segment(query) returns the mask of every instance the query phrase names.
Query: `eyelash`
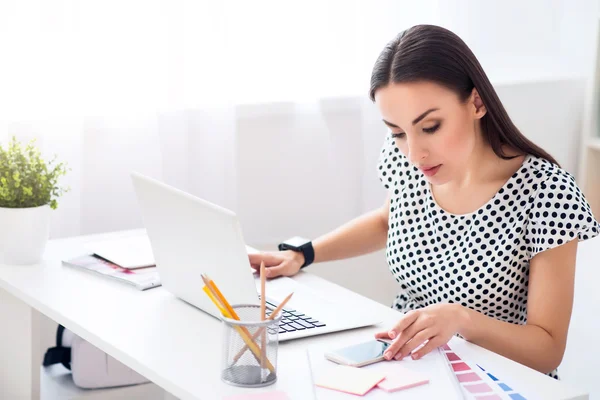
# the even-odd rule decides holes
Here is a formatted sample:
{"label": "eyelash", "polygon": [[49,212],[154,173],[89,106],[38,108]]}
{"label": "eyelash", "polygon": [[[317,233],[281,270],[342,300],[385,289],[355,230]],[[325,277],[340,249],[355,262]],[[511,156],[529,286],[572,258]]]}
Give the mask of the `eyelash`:
{"label": "eyelash", "polygon": [[[441,124],[439,123],[437,123],[437,124],[429,128],[423,128],[423,130],[425,133],[432,134],[436,132],[439,128]],[[401,138],[405,137],[405,133],[392,133],[391,137],[394,138]]]}

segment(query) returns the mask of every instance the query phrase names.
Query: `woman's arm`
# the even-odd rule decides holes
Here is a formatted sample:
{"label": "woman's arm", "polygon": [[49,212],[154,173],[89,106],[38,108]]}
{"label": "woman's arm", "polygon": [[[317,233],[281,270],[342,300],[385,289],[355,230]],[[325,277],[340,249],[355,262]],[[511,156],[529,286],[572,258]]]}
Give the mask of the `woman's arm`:
{"label": "woman's arm", "polygon": [[389,194],[386,200],[382,207],[360,216],[341,226],[333,231],[320,237],[313,241],[313,245],[315,252],[315,258],[314,262],[323,262],[349,258],[366,254],[385,248],[388,234],[388,221],[390,202]]}
{"label": "woman's arm", "polygon": [[[566,244],[543,252],[533,257],[530,263],[529,284],[527,302],[528,319],[526,325],[519,325],[501,321],[455,303],[441,303],[428,306],[422,309],[407,312],[391,330],[376,333],[376,337],[394,339],[393,343],[386,351],[384,355],[387,359],[395,358],[400,359],[412,353],[412,358],[418,359],[435,348],[448,342],[454,334],[459,333],[467,340],[544,373],[552,371],[561,363],[566,345],[567,333],[572,311],[577,239]],[[425,346],[412,352],[426,341]]]}
{"label": "woman's arm", "polygon": [[568,329],[572,310],[577,242],[577,238],[563,245],[540,253],[531,259],[530,265],[529,284],[527,303],[527,325],[517,325],[497,320],[467,308],[462,308],[459,333],[467,340],[544,373],[554,370],[561,362],[565,351]]}
{"label": "woman's arm", "polygon": [[[390,197],[388,196],[383,206],[358,217],[329,233],[322,236],[313,241],[313,246],[315,253],[314,263],[337,260],[361,255],[385,248],[388,231],[388,221],[390,202]],[[252,267],[259,270],[261,262],[265,262],[267,278],[273,278],[279,276],[291,276],[297,273],[304,263],[304,258],[301,252],[288,251],[264,252],[249,255],[249,260]]]}

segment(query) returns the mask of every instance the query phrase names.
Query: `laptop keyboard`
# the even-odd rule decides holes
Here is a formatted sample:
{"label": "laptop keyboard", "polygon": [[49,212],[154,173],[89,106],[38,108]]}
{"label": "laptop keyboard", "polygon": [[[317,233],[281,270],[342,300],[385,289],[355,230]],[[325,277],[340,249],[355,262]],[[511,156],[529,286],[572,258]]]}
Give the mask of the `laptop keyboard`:
{"label": "laptop keyboard", "polygon": [[[326,324],[320,321],[314,319],[297,310],[286,308],[282,308],[282,318],[279,327],[279,334],[285,334],[285,333],[297,331],[322,327],[326,326]],[[270,315],[278,305],[270,301],[266,300],[267,307],[266,314]]]}

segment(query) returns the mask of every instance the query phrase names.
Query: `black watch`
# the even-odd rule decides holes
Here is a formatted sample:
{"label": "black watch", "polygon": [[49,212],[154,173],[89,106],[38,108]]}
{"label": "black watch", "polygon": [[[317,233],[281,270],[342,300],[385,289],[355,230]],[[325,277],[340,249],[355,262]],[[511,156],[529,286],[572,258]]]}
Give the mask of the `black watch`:
{"label": "black watch", "polygon": [[304,256],[305,263],[300,267],[303,268],[313,263],[315,254],[314,253],[314,249],[311,241],[307,239],[300,237],[296,236],[286,240],[278,245],[280,251],[289,250],[301,252]]}

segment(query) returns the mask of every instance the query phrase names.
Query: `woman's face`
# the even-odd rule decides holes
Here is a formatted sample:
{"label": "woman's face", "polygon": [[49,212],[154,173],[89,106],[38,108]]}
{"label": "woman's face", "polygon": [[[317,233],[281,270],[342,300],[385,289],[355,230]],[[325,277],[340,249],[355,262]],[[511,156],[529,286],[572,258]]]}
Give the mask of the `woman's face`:
{"label": "woman's face", "polygon": [[480,133],[478,120],[485,115],[485,109],[475,88],[468,100],[463,103],[455,92],[437,83],[423,81],[406,83],[392,83],[377,90],[375,94],[375,101],[380,110],[384,122],[391,130],[397,146],[413,165],[420,168],[431,184],[439,185],[452,181],[463,174],[467,162],[477,148]]}

